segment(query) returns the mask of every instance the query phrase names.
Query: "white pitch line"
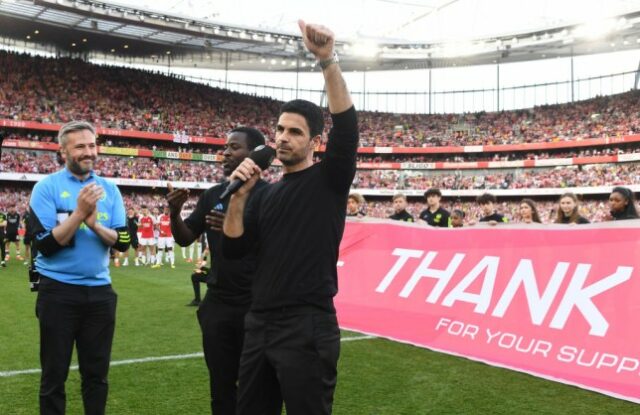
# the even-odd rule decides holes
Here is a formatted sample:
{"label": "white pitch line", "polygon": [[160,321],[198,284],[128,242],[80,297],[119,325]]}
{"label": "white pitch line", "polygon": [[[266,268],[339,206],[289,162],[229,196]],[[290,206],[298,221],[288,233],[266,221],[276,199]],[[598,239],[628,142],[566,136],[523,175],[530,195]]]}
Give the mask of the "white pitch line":
{"label": "white pitch line", "polygon": [[[116,366],[152,362],[176,360],[182,360],[195,358],[199,358],[204,356],[202,352],[197,353],[150,357],[112,361],[109,366]],[[11,377],[21,375],[41,373],[41,369],[25,369],[27,370],[4,371],[0,373],[0,378],[5,377]],[[341,342],[347,342],[363,340],[375,338],[375,336],[368,336],[357,336],[341,338]],[[76,365],[70,366],[70,370],[78,370],[78,366]]]}

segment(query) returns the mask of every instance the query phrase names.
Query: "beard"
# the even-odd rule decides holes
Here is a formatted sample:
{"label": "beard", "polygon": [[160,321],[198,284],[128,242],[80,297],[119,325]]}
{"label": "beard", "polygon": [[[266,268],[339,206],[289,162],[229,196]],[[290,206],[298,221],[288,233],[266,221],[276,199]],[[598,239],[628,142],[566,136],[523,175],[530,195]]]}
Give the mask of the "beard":
{"label": "beard", "polygon": [[[86,158],[81,160],[71,159],[67,160],[67,168],[73,173],[79,175],[83,175],[88,173],[92,171],[94,166],[95,158]],[[91,162],[89,167],[84,167],[79,163],[86,160],[90,160]]]}
{"label": "beard", "polygon": [[308,152],[303,153],[301,152],[294,152],[289,149],[283,153],[279,151],[277,153],[277,157],[284,166],[294,166],[306,160]]}
{"label": "beard", "polygon": [[229,177],[237,167],[237,166],[234,167],[230,166],[226,165],[228,166],[223,166],[223,174],[225,177]]}

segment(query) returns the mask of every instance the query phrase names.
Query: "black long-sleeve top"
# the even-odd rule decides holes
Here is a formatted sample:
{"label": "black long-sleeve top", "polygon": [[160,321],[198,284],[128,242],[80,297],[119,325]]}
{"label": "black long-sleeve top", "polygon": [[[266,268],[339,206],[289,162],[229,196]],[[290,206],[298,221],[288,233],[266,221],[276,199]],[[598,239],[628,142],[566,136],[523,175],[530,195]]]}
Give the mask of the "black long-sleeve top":
{"label": "black long-sleeve top", "polygon": [[[221,244],[222,232],[215,231],[206,225],[206,216],[212,210],[226,212],[228,205],[228,198],[221,200],[220,196],[230,183],[226,181],[218,185],[207,189],[200,197],[194,210],[184,222],[189,229],[196,235],[206,234],[211,257],[211,267],[207,276],[207,284],[214,300],[228,304],[239,305],[248,305],[251,301],[251,282],[255,268],[255,255],[249,251],[244,257],[228,261],[221,252]],[[251,197],[261,188],[267,184],[261,179],[252,190]]]}
{"label": "black long-sleeve top", "polygon": [[343,113],[332,114],[333,126],[330,132],[324,159],[320,162],[304,170],[284,175],[281,181],[264,187],[256,192],[247,204],[244,219],[244,234],[237,238],[223,237],[223,254],[229,258],[238,258],[255,247],[258,256],[257,265],[252,287],[253,299],[251,309],[256,312],[289,307],[309,305],[334,312],[333,299],[338,290],[336,265],[345,224],[346,207],[349,190],[355,174],[358,131],[356,110],[352,107]]}

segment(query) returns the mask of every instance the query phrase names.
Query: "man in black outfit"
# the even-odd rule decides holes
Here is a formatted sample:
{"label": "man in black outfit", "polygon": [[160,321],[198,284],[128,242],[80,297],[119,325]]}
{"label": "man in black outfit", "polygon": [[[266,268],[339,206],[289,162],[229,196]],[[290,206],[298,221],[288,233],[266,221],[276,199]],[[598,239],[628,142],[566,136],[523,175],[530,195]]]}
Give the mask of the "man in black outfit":
{"label": "man in black outfit", "polygon": [[22,215],[22,220],[25,231],[23,240],[23,244],[25,249],[25,260],[24,265],[28,265],[31,264],[32,252],[31,248],[32,238],[30,226],[29,212],[27,208]]}
{"label": "man in black outfit", "polygon": [[481,207],[484,216],[478,221],[483,222],[487,222],[491,225],[495,225],[499,223],[507,223],[508,219],[503,215],[498,213],[495,209],[495,205],[497,202],[497,198],[493,194],[489,193],[485,193],[477,197],[477,202]]}
{"label": "man in black outfit", "polygon": [[318,61],[323,73],[332,123],[324,159],[315,165],[313,161],[314,149],[320,142],[324,126],[323,111],[313,103],[302,100],[289,101],[282,106],[276,129],[277,158],[283,163],[284,175],[280,181],[257,191],[250,201],[246,198],[259,177],[260,169],[251,159],[246,159],[230,177],[247,182],[231,198],[224,224],[223,252],[226,257],[236,258],[257,248],[258,261],[253,286],[253,301],[245,323],[245,340],[239,376],[238,415],[281,414],[283,399],[288,415],[330,414],[337,377],[337,365],[340,348],[340,334],[332,298],[337,294],[337,263],[340,241],[343,235],[349,189],[355,174],[358,133],[357,117],[334,51],[334,34],[327,28],[298,21],[305,45]]}
{"label": "man in black outfit", "polygon": [[18,235],[20,226],[20,215],[17,211],[15,206],[9,206],[9,210],[6,216],[7,223],[6,234],[6,255],[5,260],[10,260],[10,245],[13,241],[15,248],[16,256],[19,261],[24,260],[20,253],[20,244]]}
{"label": "man in black outfit", "polygon": [[5,243],[6,233],[7,222],[7,218],[6,214],[0,211],[0,266],[6,267],[5,257],[6,257],[5,247],[6,247]]}
{"label": "man in black outfit", "polygon": [[[137,252],[139,247],[138,235],[139,219],[134,208],[129,208],[127,212],[127,228],[129,232],[131,239],[130,247],[133,248],[135,266],[139,266],[139,260],[137,256]],[[122,265],[127,267],[129,263],[129,251],[125,252],[120,252],[117,257],[124,258]]]}
{"label": "man in black outfit", "polygon": [[389,219],[408,222],[414,222],[413,216],[406,210],[407,204],[407,197],[403,194],[397,194],[393,196],[393,205],[394,213],[389,218]]}
{"label": "man in black outfit", "polygon": [[427,208],[421,212],[419,218],[428,225],[436,227],[451,227],[450,213],[440,205],[442,194],[438,188],[429,188],[424,194],[427,204]]}
{"label": "man in black outfit", "polygon": [[[170,209],[171,228],[175,241],[181,246],[190,246],[202,233],[206,233],[211,255],[212,264],[207,279],[208,290],[198,309],[198,318],[203,337],[203,348],[210,376],[211,410],[216,415],[235,415],[237,398],[236,389],[238,370],[244,335],[244,318],[251,302],[251,281],[255,267],[255,258],[251,254],[239,260],[228,260],[222,257],[220,244],[222,224],[228,204],[228,199],[220,200],[220,196],[229,184],[228,180],[205,191],[200,197],[194,211],[183,221],[180,215],[182,207],[189,195],[188,189],[174,189],[169,183],[169,193],[167,197]],[[265,144],[264,135],[254,128],[242,127],[231,130],[224,148],[222,167],[225,176],[229,176],[240,163],[255,147]],[[264,186],[266,182],[259,182],[257,188]]]}
{"label": "man in black outfit", "polygon": [[199,264],[191,275],[191,280],[194,293],[194,299],[186,306],[199,306],[202,300],[201,295],[200,284],[206,284],[209,278],[209,267],[206,266],[206,255]]}

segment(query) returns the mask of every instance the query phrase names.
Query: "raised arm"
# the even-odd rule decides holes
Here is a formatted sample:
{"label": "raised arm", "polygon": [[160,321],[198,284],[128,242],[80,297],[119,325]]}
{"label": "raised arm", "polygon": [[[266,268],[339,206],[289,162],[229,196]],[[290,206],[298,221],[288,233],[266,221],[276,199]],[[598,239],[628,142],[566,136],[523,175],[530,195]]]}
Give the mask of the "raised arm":
{"label": "raised arm", "polygon": [[305,45],[316,57],[322,69],[325,80],[325,84],[332,121],[332,125],[326,149],[323,167],[328,179],[330,186],[340,193],[348,192],[355,175],[357,146],[359,137],[357,115],[345,82],[334,51],[335,35],[327,28],[320,25],[306,24],[302,21],[298,21],[302,32]]}
{"label": "raised arm", "polygon": [[306,24],[303,20],[299,20],[298,22],[305,45],[310,52],[314,54],[320,65],[323,69],[323,75],[325,79],[325,83],[330,113],[335,114],[341,113],[352,107],[353,104],[336,57],[334,48],[335,40],[335,36],[333,32],[325,26],[314,24]]}

